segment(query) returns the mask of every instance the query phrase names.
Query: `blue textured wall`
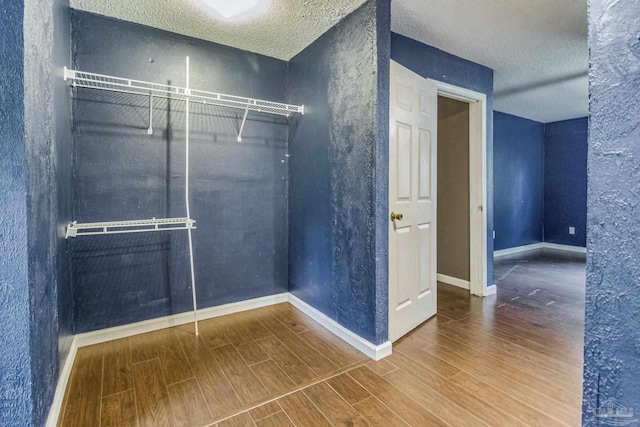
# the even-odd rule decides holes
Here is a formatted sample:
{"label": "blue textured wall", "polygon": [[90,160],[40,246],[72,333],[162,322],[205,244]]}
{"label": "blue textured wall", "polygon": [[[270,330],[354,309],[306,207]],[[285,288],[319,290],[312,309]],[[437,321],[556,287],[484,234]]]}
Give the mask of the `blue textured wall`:
{"label": "blue textured wall", "polygon": [[[572,120],[550,123],[545,124],[544,154],[545,152],[544,199],[545,214],[544,219],[544,240],[548,242],[586,247],[587,199],[587,158],[588,118],[581,118]],[[576,234],[571,236],[568,232],[570,226],[575,226]]]}
{"label": "blue textured wall", "polygon": [[[64,175],[69,176],[70,140],[69,100],[64,93],[61,66],[69,61],[68,0],[26,0],[24,21],[25,35],[24,75],[25,113],[25,132],[28,188],[27,201],[27,222],[29,253],[29,270],[31,317],[30,321],[31,339],[31,363],[34,407],[33,418],[34,425],[44,425],[51,404],[57,383],[59,362],[65,359],[69,344],[69,301],[62,301],[63,317],[58,318],[58,280],[68,296],[69,283],[63,268],[59,268],[58,261],[65,258],[64,244],[58,224],[69,219],[69,209],[58,205],[58,195],[63,200],[69,200],[71,188],[69,179],[58,179]],[[59,320],[62,320],[62,339],[59,339]],[[62,170],[59,170],[58,157],[63,157]]]}
{"label": "blue textured wall", "polygon": [[544,199],[544,124],[534,121],[495,111],[494,116],[494,159],[493,163],[494,185],[494,227],[496,234],[494,245],[496,250],[526,245],[543,241],[544,213],[543,205]]}
{"label": "blue textured wall", "polygon": [[391,33],[391,0],[378,0],[376,13],[377,17],[377,91],[377,137],[375,153],[375,188],[374,192],[376,236],[375,240],[376,274],[376,337],[375,342],[380,343],[387,341],[388,337],[388,314],[389,292],[388,262],[389,234],[388,230],[389,218],[389,171],[390,77]]}
{"label": "blue textured wall", "polygon": [[53,10],[53,83],[55,132],[56,184],[55,189],[57,208],[56,228],[57,260],[57,294],[59,371],[63,367],[68,355],[73,337],[73,301],[69,271],[67,248],[67,242],[64,238],[65,227],[72,219],[72,167],[71,102],[69,84],[63,80],[63,66],[69,67],[71,63],[70,14],[68,0],[55,0]]}
{"label": "blue textured wall", "polygon": [[387,211],[388,149],[389,1],[368,2],[329,31],[290,61],[289,68],[289,101],[295,103],[304,103],[307,112],[291,143],[290,188],[290,235],[289,280],[291,292],[359,335],[372,342],[379,343],[387,341]]}
{"label": "blue textured wall", "polygon": [[30,319],[29,300],[27,218],[27,174],[24,129],[23,19],[24,5],[23,1],[3,0],[0,4],[0,180],[2,187],[0,198],[0,333],[2,337],[2,350],[0,354],[0,426],[31,426],[33,408],[31,384],[30,353]]}
{"label": "blue textured wall", "polygon": [[640,200],[640,143],[640,42],[637,35],[640,22],[640,3],[632,0],[611,1],[607,0],[591,0],[590,5],[590,116],[588,156],[588,191],[587,266],[583,424],[592,426],[607,425],[593,420],[594,411],[609,398],[634,411],[636,420],[640,414],[640,252],[640,216],[637,211]]}
{"label": "blue textured wall", "polygon": [[[58,318],[58,281],[68,290],[69,283],[57,262],[64,257],[64,244],[57,233],[57,223],[70,212],[58,206],[59,194],[70,194],[70,181],[59,180],[58,157],[65,153],[70,157],[69,139],[70,127],[68,99],[57,89],[62,87],[61,70],[56,73],[57,65],[69,60],[68,0],[28,0],[23,2],[2,2],[2,50],[1,59],[3,80],[0,92],[2,111],[0,116],[2,141],[2,181],[6,186],[3,193],[1,220],[2,229],[0,295],[3,331],[2,366],[0,370],[0,424],[8,426],[43,425],[48,414],[57,382],[59,363],[65,359],[68,352],[68,338],[59,339],[59,321],[66,337],[71,329],[70,317]],[[66,184],[66,188],[58,193],[58,186]],[[70,177],[70,166],[65,171]]]}
{"label": "blue textured wall", "polygon": [[[245,128],[242,144],[236,141],[241,112],[210,106],[193,106],[191,118],[191,212],[198,225],[194,233],[195,264],[199,306],[203,308],[287,291],[288,227],[287,205],[288,177],[287,141],[288,129],[286,120],[252,114]],[[155,99],[153,136],[147,135],[149,99],[135,95],[123,95],[79,89],[74,104],[74,219],[82,222],[184,216],[184,103]],[[74,11],[73,18],[74,65],[79,69],[149,81],[185,84],[185,55],[191,57],[191,86],[200,89],[279,101],[286,101],[286,62],[125,22]],[[186,231],[85,237],[69,240],[75,307],[75,324],[77,333],[191,310]]]}
{"label": "blue textured wall", "polygon": [[[487,214],[488,225],[487,236],[492,236],[494,220],[493,205],[493,169],[489,166],[493,164],[493,70],[486,67],[452,55],[443,51],[398,34],[391,33],[391,59],[410,69],[421,76],[479,92],[487,95],[487,151],[486,155],[487,167]],[[493,284],[493,259],[489,255],[487,272],[488,284]],[[487,244],[487,253],[492,255],[494,248],[493,239],[489,238]]]}

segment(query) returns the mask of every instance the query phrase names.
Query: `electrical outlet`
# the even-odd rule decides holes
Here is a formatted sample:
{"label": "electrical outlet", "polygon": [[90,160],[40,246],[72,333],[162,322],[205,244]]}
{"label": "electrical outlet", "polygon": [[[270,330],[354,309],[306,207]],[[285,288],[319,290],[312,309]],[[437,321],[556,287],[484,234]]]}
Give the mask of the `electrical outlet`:
{"label": "electrical outlet", "polygon": [[569,227],[569,234],[571,235],[575,235],[575,227]]}
{"label": "electrical outlet", "polygon": [[496,232],[494,229],[493,234],[493,238],[495,241],[496,236]]}

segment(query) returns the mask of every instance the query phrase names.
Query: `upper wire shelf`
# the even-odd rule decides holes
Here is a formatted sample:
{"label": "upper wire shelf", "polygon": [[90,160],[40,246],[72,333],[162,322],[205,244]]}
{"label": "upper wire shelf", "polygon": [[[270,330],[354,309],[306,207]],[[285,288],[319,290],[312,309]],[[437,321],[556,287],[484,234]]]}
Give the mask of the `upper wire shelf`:
{"label": "upper wire shelf", "polygon": [[300,106],[244,97],[211,92],[168,85],[99,74],[76,70],[71,70],[64,67],[64,81],[72,81],[70,86],[118,92],[183,100],[188,99],[192,102],[214,105],[289,117],[293,114],[304,114],[304,106]]}

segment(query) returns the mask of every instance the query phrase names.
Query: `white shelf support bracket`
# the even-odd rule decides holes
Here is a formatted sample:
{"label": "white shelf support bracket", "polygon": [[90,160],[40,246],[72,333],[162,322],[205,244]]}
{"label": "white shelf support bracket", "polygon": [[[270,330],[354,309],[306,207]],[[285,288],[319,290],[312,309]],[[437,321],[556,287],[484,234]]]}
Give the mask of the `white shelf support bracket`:
{"label": "white shelf support bracket", "polygon": [[153,93],[150,92],[149,97],[149,126],[147,131],[148,135],[153,135]]}
{"label": "white shelf support bracket", "polygon": [[240,128],[237,140],[238,142],[242,142],[242,136],[243,130],[245,125],[249,110],[249,106],[248,104],[245,110],[242,122]]}
{"label": "white shelf support bracket", "polygon": [[77,235],[77,229],[75,226],[77,225],[77,221],[74,221],[66,227],[65,239],[67,239],[70,237],[76,237]]}

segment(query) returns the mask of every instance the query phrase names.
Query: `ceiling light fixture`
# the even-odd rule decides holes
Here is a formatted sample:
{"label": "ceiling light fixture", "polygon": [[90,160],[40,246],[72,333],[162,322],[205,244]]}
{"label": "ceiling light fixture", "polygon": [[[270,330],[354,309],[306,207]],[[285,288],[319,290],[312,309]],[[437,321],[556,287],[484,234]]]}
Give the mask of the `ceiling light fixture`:
{"label": "ceiling light fixture", "polygon": [[229,19],[237,18],[242,16],[246,16],[248,12],[258,12],[265,7],[269,0],[201,0],[205,5],[212,9],[224,18]]}

